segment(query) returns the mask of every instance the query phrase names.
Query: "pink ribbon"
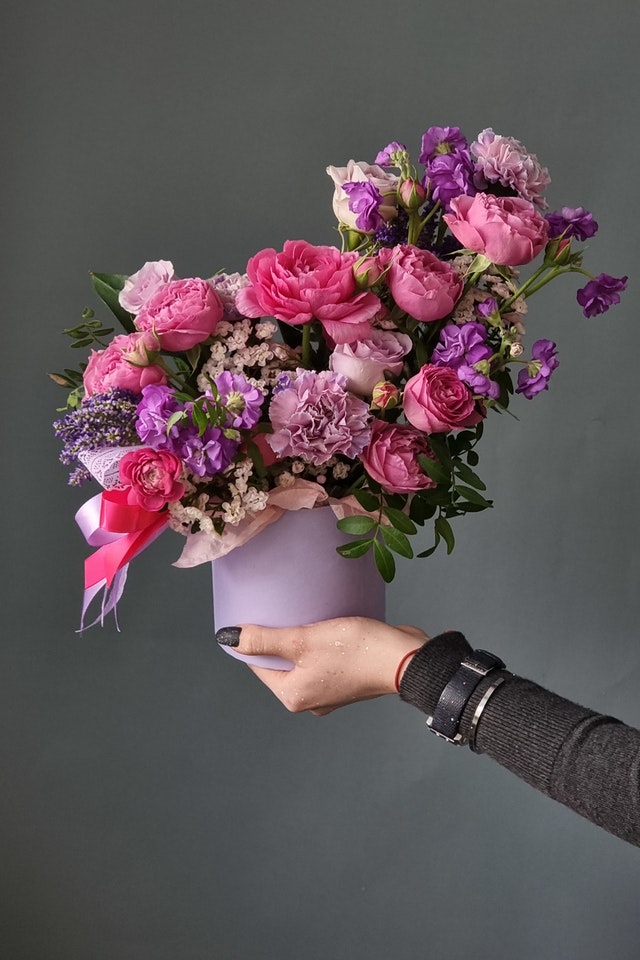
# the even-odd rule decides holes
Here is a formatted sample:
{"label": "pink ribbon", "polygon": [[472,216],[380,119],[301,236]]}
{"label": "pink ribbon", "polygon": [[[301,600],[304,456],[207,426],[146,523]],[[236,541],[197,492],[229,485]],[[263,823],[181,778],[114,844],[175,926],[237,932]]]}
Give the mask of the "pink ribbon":
{"label": "pink ribbon", "polygon": [[84,593],[81,618],[80,633],[85,628],[84,619],[88,608],[94,598],[102,591],[103,595],[101,613],[89,626],[104,622],[104,617],[113,609],[117,628],[117,604],[123,593],[129,562],[140,553],[164,531],[168,521],[168,513],[147,511],[140,507],[127,503],[127,493],[123,490],[114,489],[104,491],[87,501],[78,511],[75,518],[87,542],[98,549],[85,560]]}

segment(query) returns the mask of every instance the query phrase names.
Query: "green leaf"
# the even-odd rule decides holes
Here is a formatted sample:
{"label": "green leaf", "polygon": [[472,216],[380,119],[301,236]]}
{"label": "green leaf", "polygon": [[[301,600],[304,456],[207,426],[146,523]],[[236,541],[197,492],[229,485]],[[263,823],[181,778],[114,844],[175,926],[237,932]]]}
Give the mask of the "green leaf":
{"label": "green leaf", "polygon": [[385,507],[383,512],[394,527],[404,533],[412,535],[417,532],[415,524],[403,511],[390,507]]}
{"label": "green leaf", "polygon": [[372,539],[362,539],[336,547],[338,553],[345,558],[356,558],[364,555],[370,550],[374,542]]}
{"label": "green leaf", "polygon": [[486,490],[486,485],[474,472],[472,469],[462,462],[458,462],[456,465],[456,471],[458,475],[464,482],[477,489],[482,490]]}
{"label": "green leaf", "polygon": [[410,559],[414,556],[412,547],[406,535],[400,531],[393,527],[385,526],[381,526],[380,531],[384,541],[389,548],[400,555]]}
{"label": "green leaf", "polygon": [[258,477],[263,478],[268,474],[264,464],[264,460],[258,446],[253,441],[249,440],[247,443],[247,452],[253,464],[256,473]]}
{"label": "green leaf", "polygon": [[128,334],[134,332],[135,328],[131,314],[120,305],[118,295],[122,289],[127,278],[127,275],[109,274],[91,273],[94,291],[111,311]]}
{"label": "green leaf", "polygon": [[436,507],[432,504],[425,501],[423,497],[416,495],[411,502],[409,511],[411,519],[422,526],[426,520],[431,519],[434,515],[436,511]]}
{"label": "green leaf", "polygon": [[437,549],[439,545],[441,538],[436,528],[435,535],[435,540],[433,546],[423,551],[416,556],[419,558],[425,558],[431,556]]}
{"label": "green leaf", "polygon": [[436,434],[429,435],[429,445],[440,463],[444,465],[445,467],[450,465],[451,460],[448,442],[444,436]]}
{"label": "green leaf", "polygon": [[480,512],[487,508],[483,505],[475,503],[471,503],[467,501],[457,501],[456,506],[457,510],[462,514],[467,513]]}
{"label": "green leaf", "polygon": [[435,527],[437,534],[439,534],[445,542],[447,547],[447,554],[451,554],[455,545],[455,539],[453,530],[447,519],[440,515],[435,522]]}
{"label": "green leaf", "polygon": [[173,425],[185,419],[186,415],[184,411],[180,410],[174,412],[170,417],[167,422],[166,427],[166,431],[167,435],[169,434],[171,429]]}
{"label": "green leaf", "polygon": [[359,515],[342,518],[338,521],[337,525],[338,529],[345,533],[352,535],[359,535],[368,533],[374,529],[377,525],[376,520],[371,517]]}
{"label": "green leaf", "polygon": [[357,489],[352,492],[358,503],[366,510],[370,512],[375,512],[379,510],[380,504],[379,498],[367,490],[361,489]]}
{"label": "green leaf", "polygon": [[492,502],[484,498],[476,491],[469,487],[458,485],[455,490],[469,501],[477,504],[485,508],[492,507]]}
{"label": "green leaf", "polygon": [[449,487],[450,481],[450,474],[442,464],[425,455],[419,455],[418,458],[419,463],[424,472],[435,482],[445,484]]}
{"label": "green leaf", "polygon": [[201,354],[201,348],[200,344],[194,345],[194,347],[187,351],[186,356],[191,369],[195,371]]}
{"label": "green leaf", "polygon": [[388,548],[377,540],[374,543],[374,554],[376,566],[384,581],[388,583],[392,581],[395,575],[395,562],[392,554]]}
{"label": "green leaf", "polygon": [[402,494],[391,494],[385,496],[386,504],[393,509],[399,510],[403,509],[405,505],[407,500],[407,496]]}
{"label": "green leaf", "polygon": [[479,456],[475,451],[471,450],[467,455],[468,464],[472,466],[476,466],[479,462]]}

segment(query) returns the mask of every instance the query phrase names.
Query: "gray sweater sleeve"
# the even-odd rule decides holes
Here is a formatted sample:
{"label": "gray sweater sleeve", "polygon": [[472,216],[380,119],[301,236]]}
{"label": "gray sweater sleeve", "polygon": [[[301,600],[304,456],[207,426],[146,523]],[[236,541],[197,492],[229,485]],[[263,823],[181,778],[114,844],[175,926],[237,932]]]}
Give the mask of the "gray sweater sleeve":
{"label": "gray sweater sleeve", "polygon": [[[487,702],[476,732],[477,751],[486,754],[539,790],[622,839],[640,846],[640,732],[611,717],[603,716],[560,697],[534,683],[502,671],[505,680]],[[432,714],[443,689],[471,648],[461,633],[451,632],[439,636],[425,644],[409,663],[400,686],[400,697],[428,714]],[[467,735],[478,702],[498,674],[493,673],[475,689],[462,717],[461,731]]]}

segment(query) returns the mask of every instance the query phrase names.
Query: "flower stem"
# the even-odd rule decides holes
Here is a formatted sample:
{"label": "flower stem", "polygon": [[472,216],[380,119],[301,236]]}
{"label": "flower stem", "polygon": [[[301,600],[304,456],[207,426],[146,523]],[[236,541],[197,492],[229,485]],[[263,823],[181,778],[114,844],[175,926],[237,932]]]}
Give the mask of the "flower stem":
{"label": "flower stem", "polygon": [[301,358],[302,366],[306,369],[311,369],[311,323],[309,322],[302,325],[302,354]]}

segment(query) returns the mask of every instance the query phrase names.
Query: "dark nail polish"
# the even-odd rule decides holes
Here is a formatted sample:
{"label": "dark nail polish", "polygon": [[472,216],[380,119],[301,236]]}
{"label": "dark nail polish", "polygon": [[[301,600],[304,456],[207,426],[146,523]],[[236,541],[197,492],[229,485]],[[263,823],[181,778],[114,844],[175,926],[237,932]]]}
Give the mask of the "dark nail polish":
{"label": "dark nail polish", "polygon": [[240,628],[234,627],[225,627],[217,631],[215,638],[219,644],[232,647],[236,647],[239,645],[240,635]]}

